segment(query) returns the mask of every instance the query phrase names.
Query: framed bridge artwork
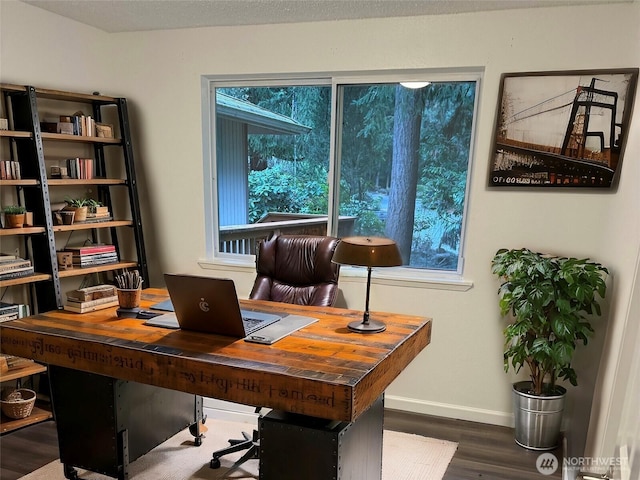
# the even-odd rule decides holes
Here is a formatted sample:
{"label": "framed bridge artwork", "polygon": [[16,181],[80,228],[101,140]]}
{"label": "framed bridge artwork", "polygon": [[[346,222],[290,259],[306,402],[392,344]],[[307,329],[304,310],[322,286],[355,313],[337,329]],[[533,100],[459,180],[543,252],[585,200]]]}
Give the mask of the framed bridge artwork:
{"label": "framed bridge artwork", "polygon": [[627,69],[583,71],[519,73],[502,75],[497,117],[489,176],[489,186],[528,187],[575,187],[610,188],[616,185],[620,174],[638,76],[638,69]]}

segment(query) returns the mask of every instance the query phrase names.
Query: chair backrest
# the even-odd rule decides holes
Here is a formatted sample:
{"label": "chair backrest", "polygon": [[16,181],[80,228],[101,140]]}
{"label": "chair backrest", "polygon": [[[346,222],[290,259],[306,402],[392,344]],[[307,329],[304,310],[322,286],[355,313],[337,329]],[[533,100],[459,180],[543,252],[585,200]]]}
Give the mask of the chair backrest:
{"label": "chair backrest", "polygon": [[332,257],[339,240],[333,237],[325,236],[295,235],[280,235],[260,242],[256,256],[256,264],[257,276],[249,298],[296,304],[319,306],[332,306],[337,299],[339,270],[339,265],[331,262]]}

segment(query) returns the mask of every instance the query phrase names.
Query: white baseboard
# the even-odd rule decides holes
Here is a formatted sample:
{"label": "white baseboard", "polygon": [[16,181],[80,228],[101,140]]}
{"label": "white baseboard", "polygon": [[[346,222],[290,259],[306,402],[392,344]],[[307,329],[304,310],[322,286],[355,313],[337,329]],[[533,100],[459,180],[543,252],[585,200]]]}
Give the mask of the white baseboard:
{"label": "white baseboard", "polygon": [[204,397],[203,408],[204,414],[209,418],[244,423],[254,425],[257,429],[257,422],[258,414],[255,413],[255,408],[250,406]]}
{"label": "white baseboard", "polygon": [[385,408],[454,419],[457,419],[482,423],[510,427],[514,427],[513,413],[509,412],[503,412],[450,404],[426,401],[390,395],[385,395]]}
{"label": "white baseboard", "polygon": [[252,413],[238,412],[227,410],[223,410],[215,408],[205,407],[203,409],[204,415],[206,415],[208,419],[229,421],[249,424],[257,428],[257,414]]}
{"label": "white baseboard", "polygon": [[[434,402],[429,402],[390,395],[385,395],[385,408],[415,413],[496,425],[513,427],[513,414],[509,413]],[[257,424],[257,416],[253,407],[209,398],[204,398],[204,413],[212,418],[253,424]]]}

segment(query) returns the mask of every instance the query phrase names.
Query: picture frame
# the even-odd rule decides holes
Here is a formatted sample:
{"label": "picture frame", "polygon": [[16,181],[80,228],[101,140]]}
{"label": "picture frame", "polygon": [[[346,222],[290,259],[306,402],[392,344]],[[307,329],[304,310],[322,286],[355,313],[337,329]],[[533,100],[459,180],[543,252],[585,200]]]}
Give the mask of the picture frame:
{"label": "picture frame", "polygon": [[490,187],[553,187],[613,188],[618,183],[630,123],[639,69],[629,69],[518,73],[502,74],[489,172],[488,183]]}

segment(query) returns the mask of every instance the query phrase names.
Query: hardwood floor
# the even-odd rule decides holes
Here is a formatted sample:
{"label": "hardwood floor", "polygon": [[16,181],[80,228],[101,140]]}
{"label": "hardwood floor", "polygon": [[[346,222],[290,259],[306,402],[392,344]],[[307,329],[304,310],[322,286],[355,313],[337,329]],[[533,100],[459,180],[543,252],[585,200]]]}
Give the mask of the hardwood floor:
{"label": "hardwood floor", "polygon": [[[385,410],[385,429],[417,434],[458,442],[458,449],[450,464],[443,480],[538,480],[542,478],[536,467],[536,460],[539,453],[526,450],[516,445],[513,439],[513,431],[509,428],[464,421],[447,419],[390,410]],[[58,458],[57,437],[54,421],[47,421],[5,435],[0,438],[0,480],[15,480]],[[554,475],[545,478],[554,479],[561,478],[560,468]],[[561,454],[559,449],[553,452],[560,460]]]}
{"label": "hardwood floor", "polygon": [[[541,452],[530,451],[515,444],[513,429],[493,425],[421,415],[386,409],[385,414],[385,429],[410,433],[457,442],[458,448],[448,468],[443,480],[476,480],[480,479],[501,480],[539,480],[543,477],[536,467],[536,461]],[[562,478],[560,467],[555,473],[543,478],[556,479]],[[551,452],[562,462],[562,452],[560,447]]]}
{"label": "hardwood floor", "polygon": [[55,424],[52,420],[26,427],[6,434],[0,437],[0,480],[14,480],[43,466],[59,457]]}

